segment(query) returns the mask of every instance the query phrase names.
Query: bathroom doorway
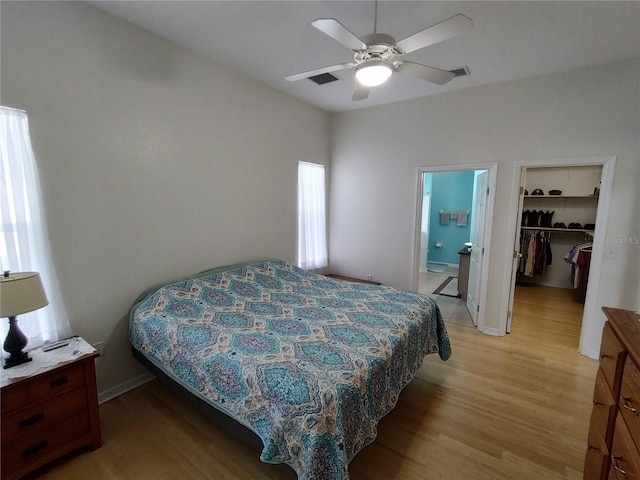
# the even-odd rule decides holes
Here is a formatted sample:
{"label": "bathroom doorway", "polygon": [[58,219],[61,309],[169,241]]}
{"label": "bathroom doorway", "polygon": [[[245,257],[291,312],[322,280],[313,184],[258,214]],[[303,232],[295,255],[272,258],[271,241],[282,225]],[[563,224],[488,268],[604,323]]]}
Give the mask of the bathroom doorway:
{"label": "bathroom doorway", "polygon": [[[491,195],[487,195],[495,181],[495,165],[469,166],[426,167],[419,170],[418,216],[414,275],[416,290],[434,298],[438,304],[445,320],[476,327],[482,316],[482,302],[486,289],[483,279],[487,269],[489,250],[486,246],[486,239],[490,236],[493,205]],[[478,195],[477,188],[483,182],[484,186],[480,187],[482,195]],[[470,245],[475,238],[475,251]]]}

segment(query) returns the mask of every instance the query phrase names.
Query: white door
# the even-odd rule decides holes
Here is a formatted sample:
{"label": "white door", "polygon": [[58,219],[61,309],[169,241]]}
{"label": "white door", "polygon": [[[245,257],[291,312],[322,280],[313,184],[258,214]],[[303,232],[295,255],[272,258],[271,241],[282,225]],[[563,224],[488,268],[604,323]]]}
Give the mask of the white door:
{"label": "white door", "polygon": [[512,271],[510,287],[509,302],[507,317],[506,333],[510,333],[511,329],[513,308],[515,292],[516,279],[519,261],[522,256],[522,252],[520,252],[521,217],[523,208],[524,196],[524,187],[526,179],[526,168],[522,168],[520,178],[520,189],[517,213],[518,212],[514,242],[512,265]]}
{"label": "white door", "polygon": [[484,230],[488,172],[484,171],[475,177],[474,191],[475,195],[472,211],[471,226],[471,250],[466,305],[474,325],[477,325],[478,312],[480,293],[480,281],[482,273],[483,258],[484,252]]}
{"label": "white door", "polygon": [[428,247],[429,243],[428,239],[429,235],[430,194],[423,195],[422,206],[421,232],[420,249],[420,263],[419,267],[421,271],[427,271]]}

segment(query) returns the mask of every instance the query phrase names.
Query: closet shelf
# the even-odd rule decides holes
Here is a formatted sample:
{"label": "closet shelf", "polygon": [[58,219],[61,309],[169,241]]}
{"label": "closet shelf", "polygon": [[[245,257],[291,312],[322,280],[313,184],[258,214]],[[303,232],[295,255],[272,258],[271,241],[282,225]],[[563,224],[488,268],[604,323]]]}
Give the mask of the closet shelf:
{"label": "closet shelf", "polygon": [[600,196],[588,195],[522,195],[526,199],[598,199]]}
{"label": "closet shelf", "polygon": [[544,231],[558,232],[579,233],[585,233],[589,234],[593,237],[594,231],[593,230],[581,229],[558,228],[546,227],[535,227],[521,226],[521,230]]}

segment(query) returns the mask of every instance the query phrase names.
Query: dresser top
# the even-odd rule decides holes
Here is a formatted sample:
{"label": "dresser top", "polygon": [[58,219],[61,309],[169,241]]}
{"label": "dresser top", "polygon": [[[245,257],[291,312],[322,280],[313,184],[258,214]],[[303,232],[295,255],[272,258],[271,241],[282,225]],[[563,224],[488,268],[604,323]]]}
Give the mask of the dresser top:
{"label": "dresser top", "polygon": [[640,315],[632,311],[609,307],[603,307],[602,309],[608,320],[612,325],[618,334],[626,349],[629,353],[635,363],[640,367]]}

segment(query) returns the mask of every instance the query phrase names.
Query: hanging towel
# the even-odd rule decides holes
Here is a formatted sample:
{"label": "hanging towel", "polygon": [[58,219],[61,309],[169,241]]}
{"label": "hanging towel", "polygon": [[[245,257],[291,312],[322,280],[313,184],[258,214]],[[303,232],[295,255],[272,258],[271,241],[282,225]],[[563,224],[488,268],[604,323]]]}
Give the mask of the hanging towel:
{"label": "hanging towel", "polygon": [[450,221],[450,216],[449,212],[440,212],[440,224],[443,225],[448,225]]}
{"label": "hanging towel", "polygon": [[457,225],[460,226],[467,226],[468,214],[468,212],[458,212],[457,219]]}

